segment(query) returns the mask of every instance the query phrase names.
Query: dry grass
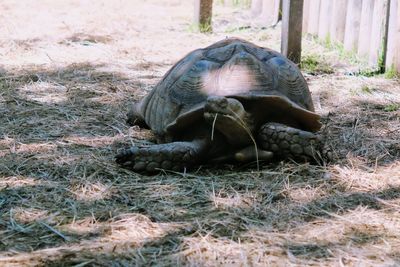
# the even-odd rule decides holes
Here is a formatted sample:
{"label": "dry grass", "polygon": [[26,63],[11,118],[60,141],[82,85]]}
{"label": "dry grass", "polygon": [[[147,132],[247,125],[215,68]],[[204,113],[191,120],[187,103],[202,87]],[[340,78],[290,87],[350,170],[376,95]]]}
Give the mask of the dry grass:
{"label": "dry grass", "polygon": [[117,150],[132,143],[145,143],[153,138],[149,132],[124,125],[125,114],[132,100],[141,98],[162,76],[173,63],[194,48],[205,46],[226,36],[238,36],[275,49],[279,49],[279,29],[261,29],[236,7],[216,7],[215,34],[203,35],[191,30],[191,1],[40,1],[2,1],[0,5],[0,162],[0,266],[130,266],[134,265],[255,266],[275,265],[314,266],[394,266],[400,264],[400,119],[400,85],[398,80],[348,75],[355,68],[334,51],[328,50],[311,41],[305,40],[305,54],[314,55],[333,69],[333,73],[306,74],[318,112],[322,114],[325,126],[323,133],[336,155],[335,161],[325,166],[292,163],[264,164],[258,172],[255,166],[235,167],[229,165],[205,167],[191,174],[164,173],[154,176],[143,176],[119,168],[112,161]]}

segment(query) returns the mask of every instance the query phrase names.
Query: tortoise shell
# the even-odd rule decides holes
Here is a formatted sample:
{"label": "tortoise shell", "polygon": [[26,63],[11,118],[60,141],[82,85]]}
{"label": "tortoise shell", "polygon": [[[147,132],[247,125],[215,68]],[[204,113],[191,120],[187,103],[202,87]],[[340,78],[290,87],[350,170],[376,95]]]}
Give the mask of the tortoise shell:
{"label": "tortoise shell", "polygon": [[191,52],[173,66],[149,94],[141,100],[136,109],[150,128],[159,136],[173,136],[194,124],[198,125],[203,123],[203,110],[205,101],[208,97],[213,95],[233,97],[241,101],[246,109],[254,114],[259,119],[260,123],[271,121],[279,122],[308,131],[316,131],[320,129],[319,115],[315,114],[310,92],[306,82],[297,66],[279,53],[269,49],[260,47],[246,41],[235,38],[229,38],[202,49],[198,49]]}

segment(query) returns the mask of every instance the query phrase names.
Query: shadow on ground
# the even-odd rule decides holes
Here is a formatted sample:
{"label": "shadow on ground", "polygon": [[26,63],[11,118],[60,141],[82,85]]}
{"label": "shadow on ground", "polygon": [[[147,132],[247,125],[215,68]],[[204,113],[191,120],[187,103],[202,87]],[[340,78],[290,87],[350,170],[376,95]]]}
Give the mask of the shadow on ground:
{"label": "shadow on ground", "polygon": [[[149,134],[136,128],[128,128],[123,121],[130,102],[137,99],[160,78],[150,76],[146,84],[139,78],[124,73],[102,71],[109,66],[84,64],[69,66],[52,71],[38,70],[14,73],[7,72],[0,77],[1,93],[0,111],[4,114],[0,118],[2,138],[0,142],[1,164],[0,203],[1,261],[16,264],[29,260],[34,263],[58,266],[76,264],[93,264],[122,266],[133,264],[156,264],[161,261],[166,265],[186,262],[206,264],[208,260],[195,257],[208,249],[217,249],[220,244],[252,248],[275,249],[263,255],[289,253],[294,259],[314,261],[333,258],[332,251],[343,250],[348,246],[380,245],[395,234],[382,233],[381,229],[369,228],[365,231],[359,229],[360,221],[351,229],[346,218],[359,209],[385,214],[393,209],[392,203],[400,200],[400,186],[363,189],[353,188],[335,172],[335,167],[346,168],[348,153],[366,160],[366,166],[381,155],[382,169],[398,164],[398,143],[393,143],[394,135],[384,137],[383,133],[370,131],[375,119],[389,124],[397,119],[391,115],[380,117],[373,113],[361,116],[357,113],[348,113],[344,120],[335,110],[325,119],[328,123],[327,132],[338,152],[338,161],[326,166],[319,166],[286,162],[265,165],[260,171],[245,169],[239,171],[231,166],[207,168],[188,174],[164,172],[154,176],[143,176],[119,168],[112,162],[116,150],[133,142],[145,142]],[[329,229],[336,227],[329,224],[333,220],[346,231],[335,239],[301,236],[295,232],[321,223]],[[250,236],[254,229],[271,237],[262,241]],[[219,242],[203,245],[200,241],[210,237]],[[230,256],[220,251],[209,258]],[[245,262],[251,262],[255,252],[250,252]],[[360,172],[366,174],[372,173],[367,169]],[[198,240],[197,245],[189,240]],[[376,139],[383,139],[377,145]]]}

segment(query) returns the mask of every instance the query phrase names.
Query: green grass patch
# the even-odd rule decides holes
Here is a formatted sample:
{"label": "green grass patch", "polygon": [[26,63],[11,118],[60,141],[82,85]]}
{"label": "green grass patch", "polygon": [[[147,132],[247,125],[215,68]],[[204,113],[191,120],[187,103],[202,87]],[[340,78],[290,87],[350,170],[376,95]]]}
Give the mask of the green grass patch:
{"label": "green grass patch", "polygon": [[311,36],[311,40],[316,43],[326,48],[328,52],[334,52],[340,60],[347,62],[348,64],[355,65],[359,66],[359,71],[353,75],[370,77],[382,74],[379,68],[372,68],[368,66],[368,61],[365,57],[358,55],[356,50],[346,50],[342,43],[333,41],[328,34],[325,39],[321,39],[315,36]]}
{"label": "green grass patch", "polygon": [[188,25],[187,30],[188,32],[193,33],[210,33],[212,32],[212,28],[211,24],[201,24],[199,25],[195,23],[192,23]]}
{"label": "green grass patch", "polygon": [[369,88],[371,87],[364,85],[366,86],[362,86],[361,88],[361,92],[367,94],[371,94],[375,91],[377,90],[373,88]]}
{"label": "green grass patch", "polygon": [[325,59],[318,55],[312,54],[310,55],[306,55],[302,57],[301,66],[302,69],[307,72],[314,74],[330,74],[334,73],[334,71],[333,67],[328,64],[325,60]]}
{"label": "green grass patch", "polygon": [[229,26],[223,31],[226,33],[239,33],[248,31],[251,27],[249,26]]}
{"label": "green grass patch", "polygon": [[399,79],[400,77],[400,73],[396,71],[396,70],[393,64],[385,73],[385,78],[390,79]]}
{"label": "green grass patch", "polygon": [[390,104],[389,104],[384,107],[384,111],[389,112],[394,112],[400,109],[400,104],[398,103],[392,103]]}
{"label": "green grass patch", "polygon": [[350,91],[353,96],[368,95],[372,94],[378,91],[378,89],[376,88],[371,87],[367,85],[364,85],[360,87],[355,89],[351,89]]}
{"label": "green grass patch", "polygon": [[250,8],[251,6],[251,0],[219,0],[215,2],[217,3],[215,4],[220,5],[228,5],[239,8]]}

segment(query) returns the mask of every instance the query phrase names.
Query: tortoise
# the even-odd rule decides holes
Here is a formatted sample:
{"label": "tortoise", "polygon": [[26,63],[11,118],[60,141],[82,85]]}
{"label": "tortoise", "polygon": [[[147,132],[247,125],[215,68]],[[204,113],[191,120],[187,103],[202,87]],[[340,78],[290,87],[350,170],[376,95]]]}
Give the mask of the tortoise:
{"label": "tortoise", "polygon": [[159,169],[182,171],[186,168],[192,168],[208,162],[235,162],[268,161],[287,158],[312,161],[318,157],[321,146],[321,138],[316,133],[321,127],[320,116],[315,113],[310,91],[306,82],[297,66],[281,54],[270,49],[260,47],[247,41],[236,38],[228,38],[204,48],[192,51],[172,67],[150,93],[132,106],[128,114],[128,123],[151,129],[157,137],[157,144],[141,147],[133,146],[120,152],[116,157],[116,162],[123,167],[139,172],[153,172]]}

